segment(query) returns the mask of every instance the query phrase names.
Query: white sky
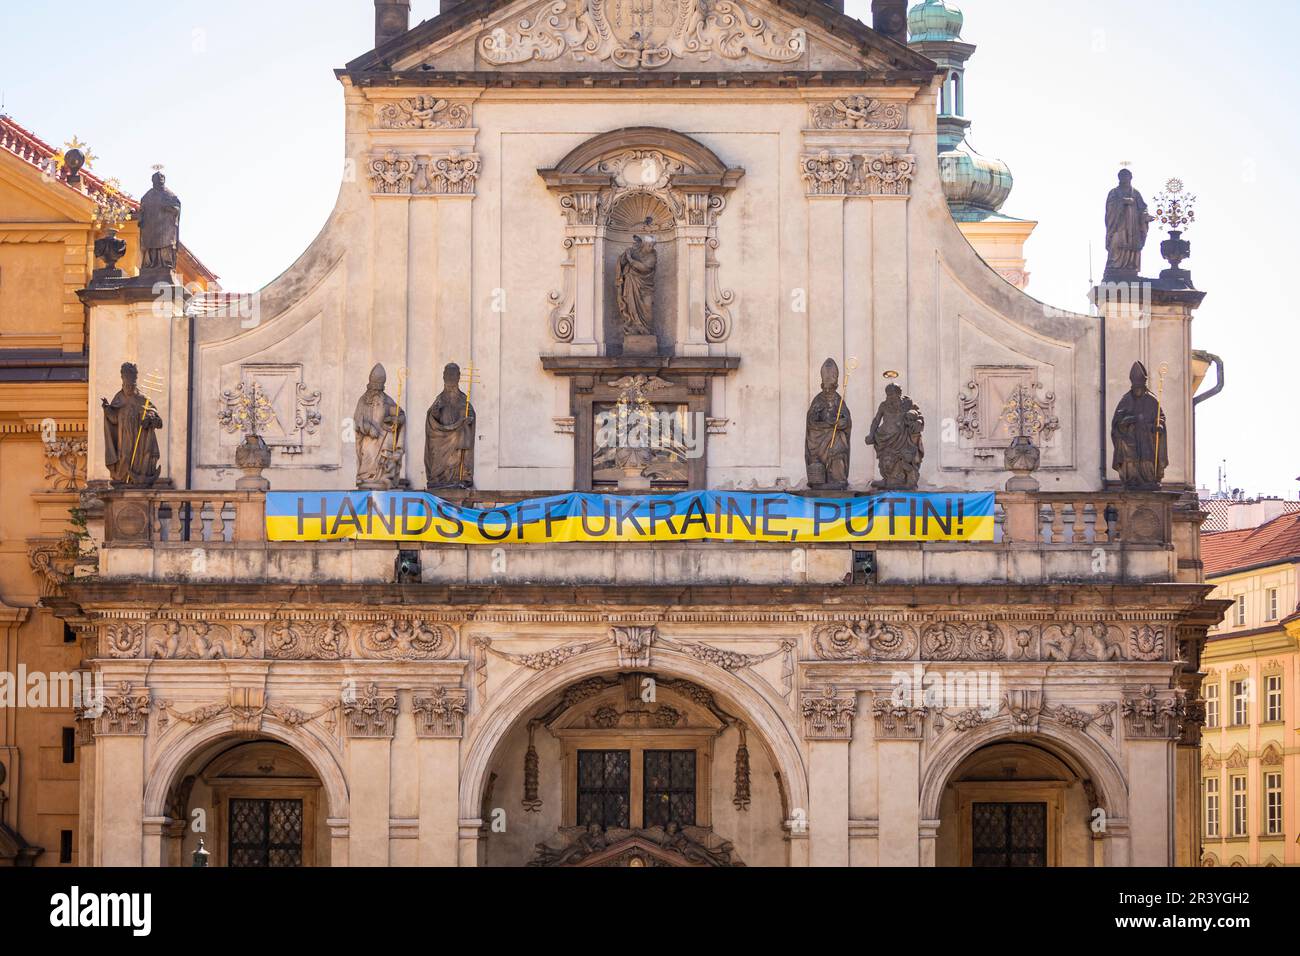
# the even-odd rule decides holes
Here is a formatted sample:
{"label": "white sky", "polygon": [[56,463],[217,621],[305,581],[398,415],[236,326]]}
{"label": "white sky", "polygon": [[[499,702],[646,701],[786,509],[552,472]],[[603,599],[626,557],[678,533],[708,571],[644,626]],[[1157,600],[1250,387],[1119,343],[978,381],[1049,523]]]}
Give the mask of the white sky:
{"label": "white sky", "polygon": [[[1295,375],[1300,375],[1300,310],[1283,285],[1300,252],[1293,239],[1300,203],[1292,178],[1300,161],[1300,132],[1290,106],[1297,83],[1293,39],[1300,30],[1300,2],[1273,0],[1231,5],[1210,0],[964,0],[965,39],[980,46],[969,66],[967,100],[973,146],[1012,165],[1017,185],[1003,212],[1041,222],[1028,248],[1032,295],[1058,306],[1086,312],[1090,243],[1093,273],[1099,277],[1104,259],[1102,209],[1120,162],[1129,162],[1148,201],[1169,176],[1180,176],[1200,198],[1189,267],[1207,298],[1194,323],[1193,344],[1225,358],[1228,387],[1198,409],[1198,480],[1214,488],[1220,461],[1226,459],[1231,487],[1294,498],[1300,473]],[[342,96],[332,71],[372,47],[372,0],[221,0],[18,3],[5,0],[0,11],[0,87],[6,112],[55,145],[75,135],[92,146],[97,174],[118,177],[137,196],[145,191],[154,164],[162,164],[185,205],[182,239],[233,290],[256,290],[289,266],[316,235],[334,205],[341,170]],[[1163,266],[1154,229],[1143,268],[1151,276]],[[436,15],[437,0],[413,0],[412,23]],[[869,0],[848,0],[848,12],[870,21]]]}

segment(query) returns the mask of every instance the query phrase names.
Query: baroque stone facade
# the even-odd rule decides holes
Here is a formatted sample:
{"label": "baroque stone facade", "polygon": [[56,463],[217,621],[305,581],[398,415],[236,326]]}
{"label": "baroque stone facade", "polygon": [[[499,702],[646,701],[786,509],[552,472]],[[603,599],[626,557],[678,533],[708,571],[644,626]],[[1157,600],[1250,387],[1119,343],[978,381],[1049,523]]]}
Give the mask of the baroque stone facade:
{"label": "baroque stone facade", "polygon": [[[192,324],[192,351],[178,357],[159,344],[214,303],[183,300],[170,314],[140,296],[90,302],[92,395],[112,385],[129,345],[114,329],[135,322],[137,359],[164,381],[156,485],[97,490],[89,532],[100,547],[95,574],[66,575],[49,556],[50,606],[75,630],[87,670],[109,690],[79,709],[93,764],[85,805],[107,821],[85,844],[90,863],[179,866],[198,845],[181,823],[198,808],[230,825],[232,801],[283,799],[302,826],[292,859],[330,865],[954,865],[971,862],[975,807],[1030,802],[1043,809],[1033,857],[1044,865],[1165,865],[1197,859],[1196,821],[1148,809],[1187,805],[1198,774],[1200,646],[1221,609],[1197,576],[1197,513],[1183,497],[1192,474],[1189,297],[1158,301],[1152,323],[1105,302],[1100,317],[1047,313],[979,260],[952,222],[933,155],[938,87],[934,63],[849,18],[761,0],[514,1],[429,20],[344,68],[349,176],[322,237],[259,298],[255,325],[223,317]],[[405,425],[435,402],[447,367],[458,367],[466,434],[446,454],[472,451],[472,479],[436,489],[440,501],[488,515],[557,492],[647,494],[710,488],[856,501],[883,487],[924,493],[960,487],[988,502],[978,539],[899,540],[903,512],[875,516],[890,532],[842,541],[817,537],[533,543],[519,530],[483,547],[431,534],[357,540],[324,519],[326,496],[362,485],[350,508],[425,486],[426,430]],[[1128,490],[1102,477],[1110,452],[1100,420],[1126,386],[1117,378],[1137,354],[1168,371],[1165,486]],[[856,453],[835,457],[833,489],[809,487],[807,403],[819,380]],[[266,483],[321,511],[318,540],[281,540]],[[628,418],[671,425],[667,447],[601,446],[601,427]],[[89,481],[105,482],[103,439],[87,429]],[[1003,454],[1013,438],[1030,442],[1041,458],[1029,466]],[[889,395],[869,432],[837,411],[874,409]],[[1035,469],[1052,484],[1006,484]],[[240,865],[230,845],[213,862]]]}

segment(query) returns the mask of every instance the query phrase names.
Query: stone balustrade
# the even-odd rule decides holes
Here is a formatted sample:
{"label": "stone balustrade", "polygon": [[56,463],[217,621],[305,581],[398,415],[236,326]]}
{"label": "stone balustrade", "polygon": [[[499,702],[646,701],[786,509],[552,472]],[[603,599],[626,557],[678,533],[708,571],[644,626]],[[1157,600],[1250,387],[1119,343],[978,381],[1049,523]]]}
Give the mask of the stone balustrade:
{"label": "stone balustrade", "polygon": [[103,494],[105,543],[107,547],[148,547],[160,543],[172,544],[185,543],[216,545],[235,543],[265,542],[265,494],[260,492],[223,491],[129,490],[121,489]]}
{"label": "stone balustrade", "polygon": [[[835,587],[849,582],[895,585],[1002,583],[1032,585],[1070,582],[1151,583],[1178,579],[1173,504],[1179,496],[1169,492],[998,493],[993,542],[897,542],[793,544],[782,542],[732,542],[558,543],[545,546],[505,542],[495,547],[426,543],[421,546],[378,541],[268,542],[265,536],[265,493],[248,491],[117,490],[104,493],[104,542],[98,571],[102,580],[207,580],[215,582],[384,584],[394,582],[399,548],[418,550],[420,582],[455,587],[522,582],[587,585],[626,583],[648,586],[734,585]],[[484,509],[526,496],[512,493],[476,493],[464,503]],[[874,551],[874,562],[862,565],[861,551]]]}

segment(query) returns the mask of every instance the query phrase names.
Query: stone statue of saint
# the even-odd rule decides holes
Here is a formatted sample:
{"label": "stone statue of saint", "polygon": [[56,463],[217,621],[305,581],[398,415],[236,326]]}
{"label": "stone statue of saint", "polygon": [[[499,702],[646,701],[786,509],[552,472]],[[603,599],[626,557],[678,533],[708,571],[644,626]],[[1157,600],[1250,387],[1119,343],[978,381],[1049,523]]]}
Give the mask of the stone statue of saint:
{"label": "stone statue of saint", "polygon": [[1154,490],[1160,487],[1168,462],[1168,442],[1165,416],[1156,397],[1147,389],[1148,373],[1141,362],[1135,362],[1130,371],[1131,390],[1118,402],[1112,421],[1111,434],[1114,447],[1113,467],[1127,488],[1138,490]]}
{"label": "stone statue of saint", "polygon": [[101,398],[104,415],[105,439],[105,463],[114,485],[152,486],[160,474],[160,452],[156,434],[163,424],[155,406],[138,389],[138,368],[130,362],[121,365],[122,386],[111,402]]}
{"label": "stone statue of saint", "polygon": [[838,391],[839,371],[836,361],[828,358],[821,368],[821,391],[813,400],[807,414],[805,454],[809,489],[842,490],[848,488],[848,473],[851,453],[850,438],[852,424],[850,411]]}
{"label": "stone statue of saint", "polygon": [[1143,196],[1132,185],[1133,176],[1130,170],[1124,169],[1119,172],[1119,185],[1109,193],[1106,203],[1106,245],[1108,257],[1103,279],[1107,282],[1136,280],[1140,274],[1142,253],[1146,243],[1150,224],[1153,220]]}
{"label": "stone statue of saint", "polygon": [[153,187],[144,194],[139,205],[139,222],[141,257],[141,272],[170,271],[176,268],[179,241],[179,222],[181,211],[181,203],[178,197],[165,187],[165,176],[160,172],[155,172],[152,178]]}
{"label": "stone statue of saint", "polygon": [[626,335],[654,335],[653,308],[655,279],[657,268],[657,254],[654,236],[634,236],[634,245],[619,257],[616,283],[616,302]]}
{"label": "stone statue of saint", "polygon": [[390,490],[400,482],[404,452],[406,415],[385,392],[386,370],[378,363],[371,371],[365,393],[359,398],[354,415],[355,440],[357,455],[357,488],[365,490]]}
{"label": "stone statue of saint", "polygon": [[881,479],[872,483],[872,487],[881,490],[917,490],[921,465],[924,457],[923,436],[925,420],[910,398],[903,396],[901,387],[891,382],[886,388],[886,399],[879,407],[865,442],[875,447]]}
{"label": "stone statue of saint", "polygon": [[473,486],[474,452],[476,428],[476,414],[465,393],[459,386],[461,371],[458,365],[450,363],[444,369],[444,388],[429,409],[426,417],[425,460],[428,488],[468,488]]}

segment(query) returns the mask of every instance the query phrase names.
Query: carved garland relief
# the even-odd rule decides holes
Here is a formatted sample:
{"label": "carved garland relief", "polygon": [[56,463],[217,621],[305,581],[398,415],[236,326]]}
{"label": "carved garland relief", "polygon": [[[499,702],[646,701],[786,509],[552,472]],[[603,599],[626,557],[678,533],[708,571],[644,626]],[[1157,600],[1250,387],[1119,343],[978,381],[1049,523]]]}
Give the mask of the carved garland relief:
{"label": "carved garland relief", "polygon": [[420,95],[391,102],[376,103],[375,108],[375,128],[403,130],[461,129],[468,127],[471,121],[471,108],[468,103],[456,102],[430,95]]}
{"label": "carved garland relief", "polygon": [[813,104],[810,108],[810,124],[812,129],[827,130],[897,130],[903,127],[905,120],[905,104],[898,102],[886,102],[863,95],[852,95],[830,101]]}
{"label": "carved garland relief", "polygon": [[176,618],[150,622],[122,621],[109,622],[99,628],[101,654],[110,659],[152,658],[174,660],[258,659],[296,661],[336,661],[348,659],[403,661],[436,661],[454,658],[457,645],[457,632],[452,626],[415,617],[398,616],[378,621],[363,621],[278,619],[269,621],[213,621]]}
{"label": "carved garland relief", "polygon": [[1156,661],[1168,659],[1169,645],[1165,626],[1145,623],[1123,626],[1097,621],[1064,622],[1045,625],[1033,623],[961,621],[936,622],[922,627],[903,622],[867,618],[815,625],[810,643],[815,657],[820,660],[854,662],[915,660],[948,661]]}

